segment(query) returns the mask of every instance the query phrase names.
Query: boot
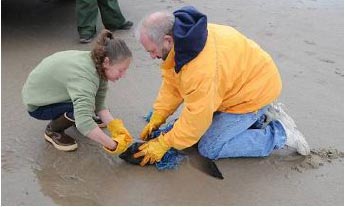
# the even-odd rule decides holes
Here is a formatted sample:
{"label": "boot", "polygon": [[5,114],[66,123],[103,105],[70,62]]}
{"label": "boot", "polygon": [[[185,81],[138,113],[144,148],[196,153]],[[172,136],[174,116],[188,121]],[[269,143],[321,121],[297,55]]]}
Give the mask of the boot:
{"label": "boot", "polygon": [[56,149],[64,151],[72,151],[76,149],[77,149],[77,144],[75,140],[71,137],[65,134],[64,130],[70,127],[75,124],[74,120],[67,117],[66,113],[63,114],[63,115],[56,119],[51,121],[47,126],[45,132],[45,139],[52,144]]}
{"label": "boot", "polygon": [[101,117],[95,116],[94,115],[93,119],[96,123],[98,126],[98,127],[102,128],[106,128],[108,126],[99,118]]}

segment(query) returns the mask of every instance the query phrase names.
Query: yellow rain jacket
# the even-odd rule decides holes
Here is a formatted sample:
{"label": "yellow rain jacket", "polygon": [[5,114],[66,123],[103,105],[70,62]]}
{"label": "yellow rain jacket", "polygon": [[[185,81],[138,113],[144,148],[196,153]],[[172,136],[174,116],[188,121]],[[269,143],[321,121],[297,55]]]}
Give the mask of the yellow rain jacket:
{"label": "yellow rain jacket", "polygon": [[208,34],[206,43],[202,51],[193,59],[182,67],[181,71],[177,74],[174,69],[175,63],[174,58],[175,52],[173,48],[161,66],[163,81],[158,96],[153,107],[155,112],[166,118],[172,114],[183,101],[185,103],[181,114],[174,126],[164,137],[165,141],[171,146],[177,149],[183,149],[191,146],[196,143],[209,127],[212,123],[213,113],[217,111],[239,114],[254,112],[271,103],[279,96],[282,88],[282,82],[277,68],[271,57],[254,42],[241,34],[232,27],[213,24],[207,24]]}

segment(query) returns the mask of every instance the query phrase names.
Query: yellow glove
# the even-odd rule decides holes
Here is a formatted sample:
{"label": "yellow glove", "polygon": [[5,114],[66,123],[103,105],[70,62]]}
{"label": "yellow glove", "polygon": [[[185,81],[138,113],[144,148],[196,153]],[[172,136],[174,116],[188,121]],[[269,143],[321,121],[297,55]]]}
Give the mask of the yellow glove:
{"label": "yellow glove", "polygon": [[115,150],[111,150],[103,146],[104,150],[109,153],[112,154],[120,154],[126,151],[129,146],[132,142],[132,138],[127,136],[123,134],[124,135],[120,135],[117,137],[112,137],[112,138],[116,143],[117,141],[117,146]]}
{"label": "yellow glove", "polygon": [[141,166],[145,166],[148,162],[151,164],[161,161],[162,158],[167,151],[171,148],[166,142],[164,139],[164,135],[161,134],[158,138],[153,139],[144,144],[139,147],[139,152],[135,153],[133,156],[134,158],[138,158],[144,156],[144,157],[140,164]]}
{"label": "yellow glove", "polygon": [[133,141],[133,138],[124,126],[123,122],[122,121],[118,119],[113,119],[115,120],[110,121],[107,127],[110,133],[111,133],[111,137],[116,143],[117,141],[117,146],[115,150],[112,151],[105,147],[104,148],[108,153],[115,154],[120,154],[125,151],[127,150],[127,149]]}
{"label": "yellow glove", "polygon": [[165,118],[155,112],[154,111],[151,117],[150,121],[145,127],[142,131],[140,136],[142,140],[147,140],[152,131],[158,129],[162,123],[163,124],[165,122]]}

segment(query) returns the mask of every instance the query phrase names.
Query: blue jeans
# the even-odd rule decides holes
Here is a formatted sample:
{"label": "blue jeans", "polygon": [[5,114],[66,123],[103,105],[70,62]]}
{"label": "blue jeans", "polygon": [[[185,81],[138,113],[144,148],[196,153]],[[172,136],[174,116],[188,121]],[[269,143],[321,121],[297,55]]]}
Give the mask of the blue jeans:
{"label": "blue jeans", "polygon": [[270,122],[268,125],[263,128],[263,122],[265,119],[265,113],[268,107],[264,107],[256,113],[239,114],[235,114],[219,112],[214,113],[213,120],[211,126],[201,138],[198,145],[198,149],[200,154],[205,157],[216,160],[221,158],[238,157],[259,157],[268,156],[274,149],[278,149],[283,147],[286,141],[286,134],[281,123],[275,120]]}
{"label": "blue jeans", "polygon": [[37,119],[42,120],[53,120],[58,118],[66,112],[67,112],[67,116],[72,119],[74,119],[73,106],[73,104],[71,103],[55,103],[57,104],[53,104],[39,107],[39,108],[32,112],[29,112],[29,115]]}

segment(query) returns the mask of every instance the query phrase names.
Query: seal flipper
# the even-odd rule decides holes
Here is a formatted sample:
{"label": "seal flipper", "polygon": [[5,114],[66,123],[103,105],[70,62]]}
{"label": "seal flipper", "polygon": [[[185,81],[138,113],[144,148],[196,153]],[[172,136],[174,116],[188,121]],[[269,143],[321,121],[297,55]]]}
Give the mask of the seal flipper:
{"label": "seal flipper", "polygon": [[217,166],[215,162],[215,161],[208,159],[206,159],[206,162],[207,166],[205,170],[208,174],[212,176],[220,179],[224,179],[224,178],[221,172]]}

